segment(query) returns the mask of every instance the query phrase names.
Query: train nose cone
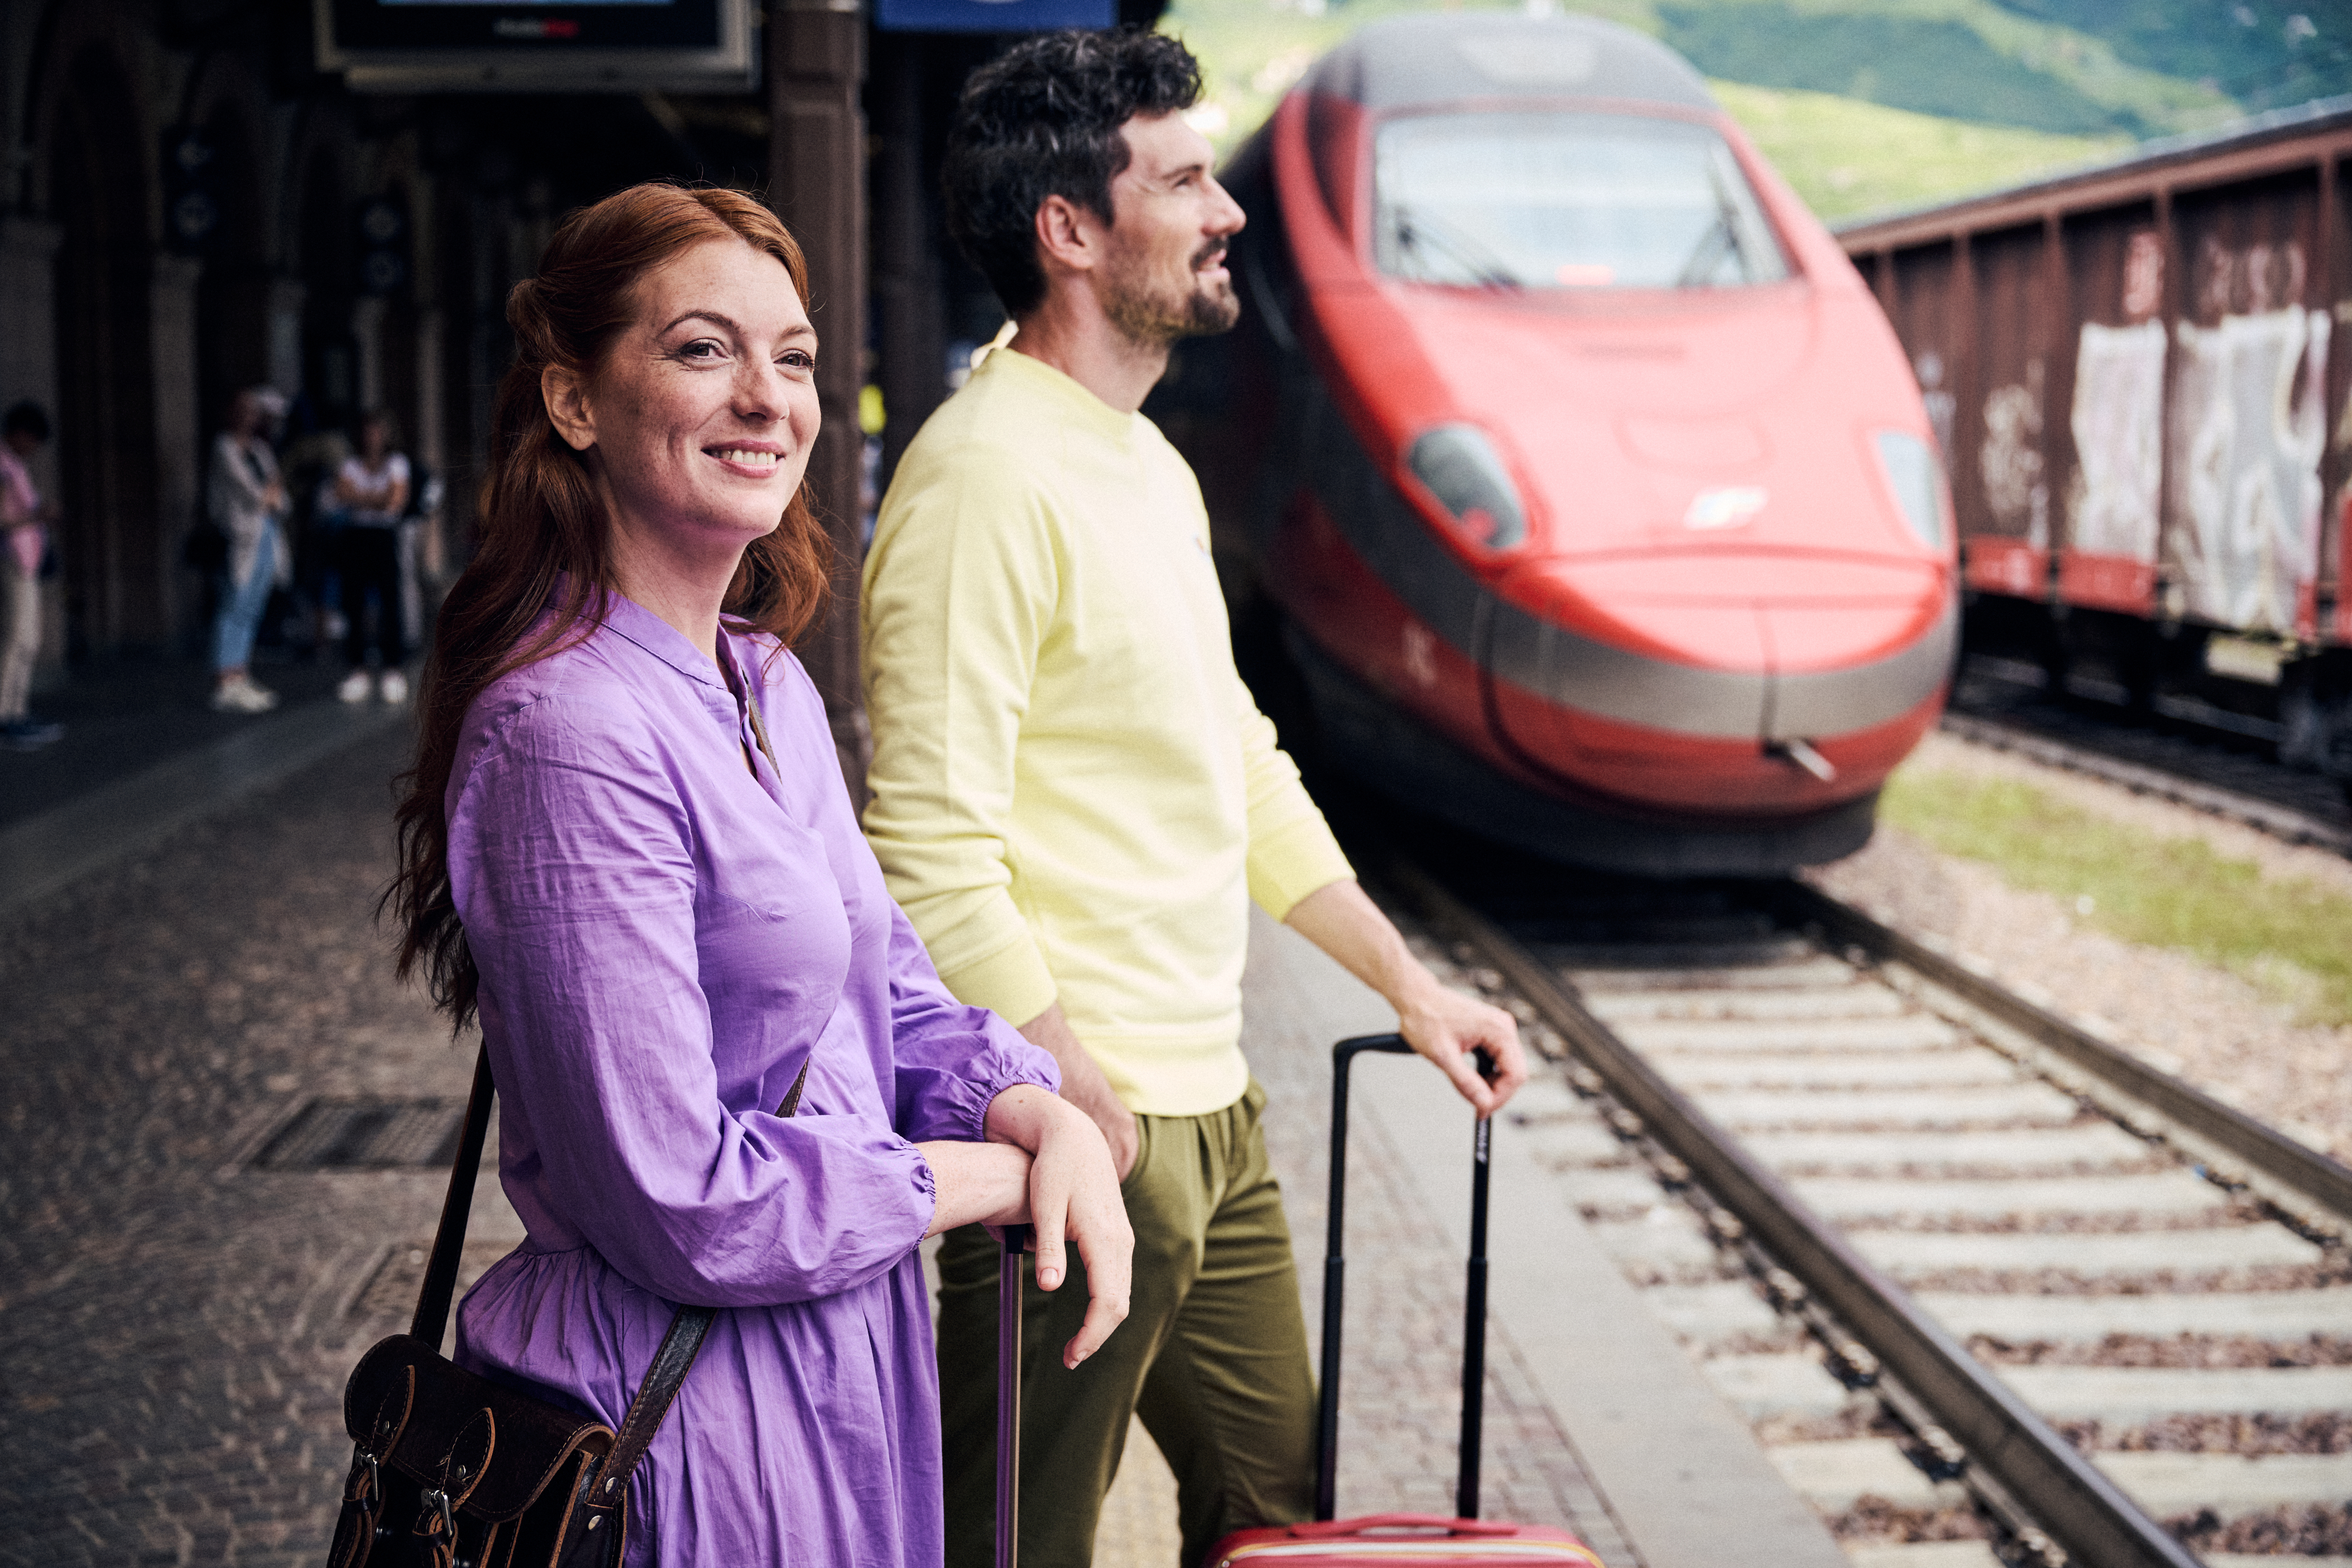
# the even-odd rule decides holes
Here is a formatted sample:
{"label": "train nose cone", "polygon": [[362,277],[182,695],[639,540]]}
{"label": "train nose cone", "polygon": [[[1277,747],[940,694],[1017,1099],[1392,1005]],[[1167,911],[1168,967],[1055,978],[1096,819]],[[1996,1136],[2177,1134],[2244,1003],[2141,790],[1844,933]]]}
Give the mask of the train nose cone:
{"label": "train nose cone", "polygon": [[1958,632],[1957,605],[1938,574],[1921,592],[1839,604],[1774,603],[1759,606],[1773,669],[1772,701],[1764,735],[1769,742],[1837,736],[1876,727],[1916,709],[1940,692],[1953,667]]}
{"label": "train nose cone", "polygon": [[1874,786],[1884,769],[1831,779],[1802,775],[1771,758],[1780,742],[1832,741],[1905,721],[1938,694],[1949,668],[1954,624],[1949,582],[1932,563],[1777,554],[1657,553],[1595,561],[1551,560],[1527,563],[1508,580],[1487,647],[1500,738],[1535,766],[1584,778],[1607,769],[1620,792],[1663,803],[1724,811],[1787,808],[1823,794],[1850,795]]}

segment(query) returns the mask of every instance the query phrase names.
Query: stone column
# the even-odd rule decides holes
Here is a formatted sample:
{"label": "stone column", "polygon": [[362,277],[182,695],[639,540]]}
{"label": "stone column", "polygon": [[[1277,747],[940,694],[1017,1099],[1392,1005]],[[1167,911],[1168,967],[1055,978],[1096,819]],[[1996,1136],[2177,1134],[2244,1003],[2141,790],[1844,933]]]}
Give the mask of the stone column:
{"label": "stone column", "polygon": [[809,487],[835,545],[836,561],[830,602],[821,622],[803,638],[799,651],[825,701],[842,765],[854,799],[861,801],[869,750],[858,681],[857,578],[863,546],[858,493],[863,443],[856,417],[865,345],[865,131],[860,103],[865,25],[855,0],[772,0],[767,26],[772,131],[770,170],[771,200],[808,256],[814,321],[820,341],[818,385],[824,424],[808,469]]}
{"label": "stone column", "polygon": [[298,278],[272,277],[268,285],[267,309],[268,329],[268,382],[290,398],[303,390],[302,322],[308,290],[307,284]]}
{"label": "stone column", "polygon": [[884,395],[887,423],[883,435],[882,482],[886,484],[914,434],[945,397],[945,316],[938,253],[931,236],[929,189],[923,164],[922,47],[910,37],[882,35],[876,42],[877,114],[872,223],[874,254],[873,282],[878,333],[877,383]]}
{"label": "stone column", "polygon": [[192,258],[159,255],[153,259],[150,289],[153,388],[153,517],[121,519],[124,604],[131,616],[120,639],[128,646],[172,646],[198,613],[202,587],[180,561],[184,540],[198,511],[203,460],[199,404],[197,287],[204,263]]}
{"label": "stone column", "polygon": [[[41,405],[55,421],[60,413],[56,353],[56,255],[62,240],[62,227],[54,222],[16,215],[0,216],[0,409],[28,398]],[[55,689],[64,679],[65,627],[63,581],[58,578],[42,585],[43,644],[33,679],[36,691]],[[54,440],[36,456],[29,467],[44,498],[61,494]]]}
{"label": "stone column", "polygon": [[356,345],[357,362],[355,368],[357,410],[363,411],[382,406],[384,399],[383,355],[384,322],[388,301],[380,296],[365,296],[354,300],[352,310],[352,334]]}

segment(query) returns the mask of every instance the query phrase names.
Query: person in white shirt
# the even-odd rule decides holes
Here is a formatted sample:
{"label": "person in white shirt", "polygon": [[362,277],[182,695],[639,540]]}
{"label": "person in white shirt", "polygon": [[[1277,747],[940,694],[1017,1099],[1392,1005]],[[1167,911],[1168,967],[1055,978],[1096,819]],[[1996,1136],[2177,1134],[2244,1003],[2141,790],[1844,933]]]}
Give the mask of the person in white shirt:
{"label": "person in white shirt", "polygon": [[411,469],[406,456],[389,448],[394,435],[390,414],[373,409],[362,416],[359,452],[342,464],[334,481],[335,499],[348,511],[345,525],[336,535],[348,673],[337,694],[346,704],[367,701],[372,685],[368,666],[367,599],[372,590],[377,599],[375,694],[388,705],[405,702],[409,691],[404,668],[408,652],[401,575],[400,530],[410,495]]}

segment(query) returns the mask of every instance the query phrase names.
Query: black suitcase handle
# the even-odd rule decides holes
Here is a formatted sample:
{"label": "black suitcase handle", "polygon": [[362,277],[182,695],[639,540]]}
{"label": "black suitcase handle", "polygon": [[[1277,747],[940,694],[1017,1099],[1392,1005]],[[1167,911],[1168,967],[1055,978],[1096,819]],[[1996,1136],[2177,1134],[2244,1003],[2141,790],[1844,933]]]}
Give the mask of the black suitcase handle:
{"label": "black suitcase handle", "polygon": [[1023,1342],[1023,1257],[1029,1245],[1031,1226],[1024,1225],[1003,1226],[999,1304],[999,1388],[996,1440],[995,1568],[1015,1568],[1017,1561],[1018,1460],[1020,1442],[1020,1374]]}
{"label": "black suitcase handle", "polygon": [[[1355,1057],[1365,1052],[1412,1055],[1412,1047],[1397,1034],[1346,1038],[1333,1047],[1333,1112],[1322,1310],[1322,1334],[1315,1519],[1328,1521],[1335,1517],[1345,1258],[1343,1215],[1350,1067]],[[1481,1117],[1475,1130],[1471,1226],[1465,1293],[1464,1373],[1455,1516],[1466,1520],[1478,1518],[1487,1284],[1486,1238],[1490,1166],[1490,1121]],[[1482,1049],[1476,1053],[1481,1076],[1491,1079],[1495,1069],[1491,1056]]]}

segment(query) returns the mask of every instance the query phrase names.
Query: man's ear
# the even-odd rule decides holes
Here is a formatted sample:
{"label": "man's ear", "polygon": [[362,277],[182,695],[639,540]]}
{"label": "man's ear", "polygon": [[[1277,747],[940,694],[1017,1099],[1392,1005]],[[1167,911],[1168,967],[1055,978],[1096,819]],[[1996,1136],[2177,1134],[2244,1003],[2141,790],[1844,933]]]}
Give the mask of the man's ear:
{"label": "man's ear", "polygon": [[541,383],[542,398],[549,416],[560,437],[576,451],[584,451],[596,443],[595,425],[584,379],[570,368],[551,363],[542,369]]}
{"label": "man's ear", "polygon": [[1057,194],[1046,196],[1038,208],[1034,221],[1034,231],[1043,261],[1049,270],[1055,266],[1075,271],[1091,271],[1100,264],[1103,238],[1108,226],[1093,210]]}

